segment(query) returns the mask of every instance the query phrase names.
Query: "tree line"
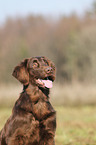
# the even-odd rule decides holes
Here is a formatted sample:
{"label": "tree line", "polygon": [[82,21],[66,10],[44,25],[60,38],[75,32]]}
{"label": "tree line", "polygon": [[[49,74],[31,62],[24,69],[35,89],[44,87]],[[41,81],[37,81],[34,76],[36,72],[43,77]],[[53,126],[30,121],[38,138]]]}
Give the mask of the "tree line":
{"label": "tree line", "polygon": [[12,82],[13,78],[11,77],[12,71],[15,65],[25,58],[35,56],[46,56],[51,59],[52,59],[55,64],[56,64],[57,70],[57,82],[62,83],[71,83],[75,81],[84,82],[96,82],[96,6],[94,2],[93,8],[91,11],[87,11],[83,17],[80,17],[75,14],[73,14],[69,16],[62,16],[57,20],[47,17],[30,15],[24,18],[21,17],[17,18],[8,18],[4,24],[0,26],[0,82]]}

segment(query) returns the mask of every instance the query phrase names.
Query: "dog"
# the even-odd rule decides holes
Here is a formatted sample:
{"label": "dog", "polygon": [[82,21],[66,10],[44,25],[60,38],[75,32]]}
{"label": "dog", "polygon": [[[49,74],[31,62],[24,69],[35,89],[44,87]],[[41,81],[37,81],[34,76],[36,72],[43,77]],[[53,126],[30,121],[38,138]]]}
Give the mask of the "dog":
{"label": "dog", "polygon": [[50,60],[45,57],[31,57],[33,58],[24,59],[20,64],[15,67],[12,75],[23,84],[23,90],[15,104],[12,111],[12,114],[5,124],[3,129],[1,130],[0,135],[0,145],[55,145],[55,141],[56,121],[56,112],[49,101],[49,92],[51,87],[52,89],[52,83],[55,79],[55,75],[56,71],[55,65]]}

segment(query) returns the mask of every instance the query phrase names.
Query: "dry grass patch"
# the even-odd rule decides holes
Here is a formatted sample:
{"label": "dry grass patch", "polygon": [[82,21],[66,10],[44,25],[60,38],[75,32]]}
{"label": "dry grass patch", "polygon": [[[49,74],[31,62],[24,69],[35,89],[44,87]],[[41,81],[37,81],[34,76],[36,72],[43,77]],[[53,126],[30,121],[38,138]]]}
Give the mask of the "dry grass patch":
{"label": "dry grass patch", "polygon": [[0,84],[0,107],[12,107],[14,103],[17,99],[18,98],[20,93],[22,90],[22,85],[18,85],[14,84],[16,85],[12,84],[8,84],[6,85],[2,84],[1,86]]}
{"label": "dry grass patch", "polygon": [[96,103],[96,85],[91,84],[93,85],[88,84],[84,85],[85,84],[81,84],[75,83],[77,84],[65,85],[57,85],[59,84],[54,85],[54,86],[51,92],[52,99],[52,103],[55,105],[76,105],[74,106],[78,105],[76,106],[81,105],[95,105]]}

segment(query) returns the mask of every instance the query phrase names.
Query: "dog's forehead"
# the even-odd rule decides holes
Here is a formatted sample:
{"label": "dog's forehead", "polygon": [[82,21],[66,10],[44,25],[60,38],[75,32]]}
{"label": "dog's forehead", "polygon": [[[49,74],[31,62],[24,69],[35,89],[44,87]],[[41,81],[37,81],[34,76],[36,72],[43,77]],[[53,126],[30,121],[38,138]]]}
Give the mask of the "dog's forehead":
{"label": "dog's forehead", "polygon": [[35,57],[40,61],[41,61],[45,58],[42,56],[41,57],[39,56]]}
{"label": "dog's forehead", "polygon": [[47,62],[51,61],[44,56],[37,56],[35,57],[30,58],[30,60],[32,63],[35,59],[36,60],[40,62],[43,62],[44,64],[44,61]]}
{"label": "dog's forehead", "polygon": [[44,56],[36,56],[38,57],[34,57],[36,58],[40,61],[44,60],[48,61],[48,59]]}

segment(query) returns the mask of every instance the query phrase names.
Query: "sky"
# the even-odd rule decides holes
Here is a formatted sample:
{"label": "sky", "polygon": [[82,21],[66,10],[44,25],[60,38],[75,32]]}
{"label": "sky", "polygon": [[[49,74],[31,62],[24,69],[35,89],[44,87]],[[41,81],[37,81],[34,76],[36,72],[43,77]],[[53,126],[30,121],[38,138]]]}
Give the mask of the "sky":
{"label": "sky", "polygon": [[48,15],[56,17],[55,16],[65,15],[69,15],[73,12],[76,12],[77,15],[81,15],[88,9],[90,9],[94,0],[0,0],[0,23],[4,22],[5,21],[7,17],[26,16],[30,14],[34,14],[39,15],[37,14],[41,15],[40,14],[45,16]]}

